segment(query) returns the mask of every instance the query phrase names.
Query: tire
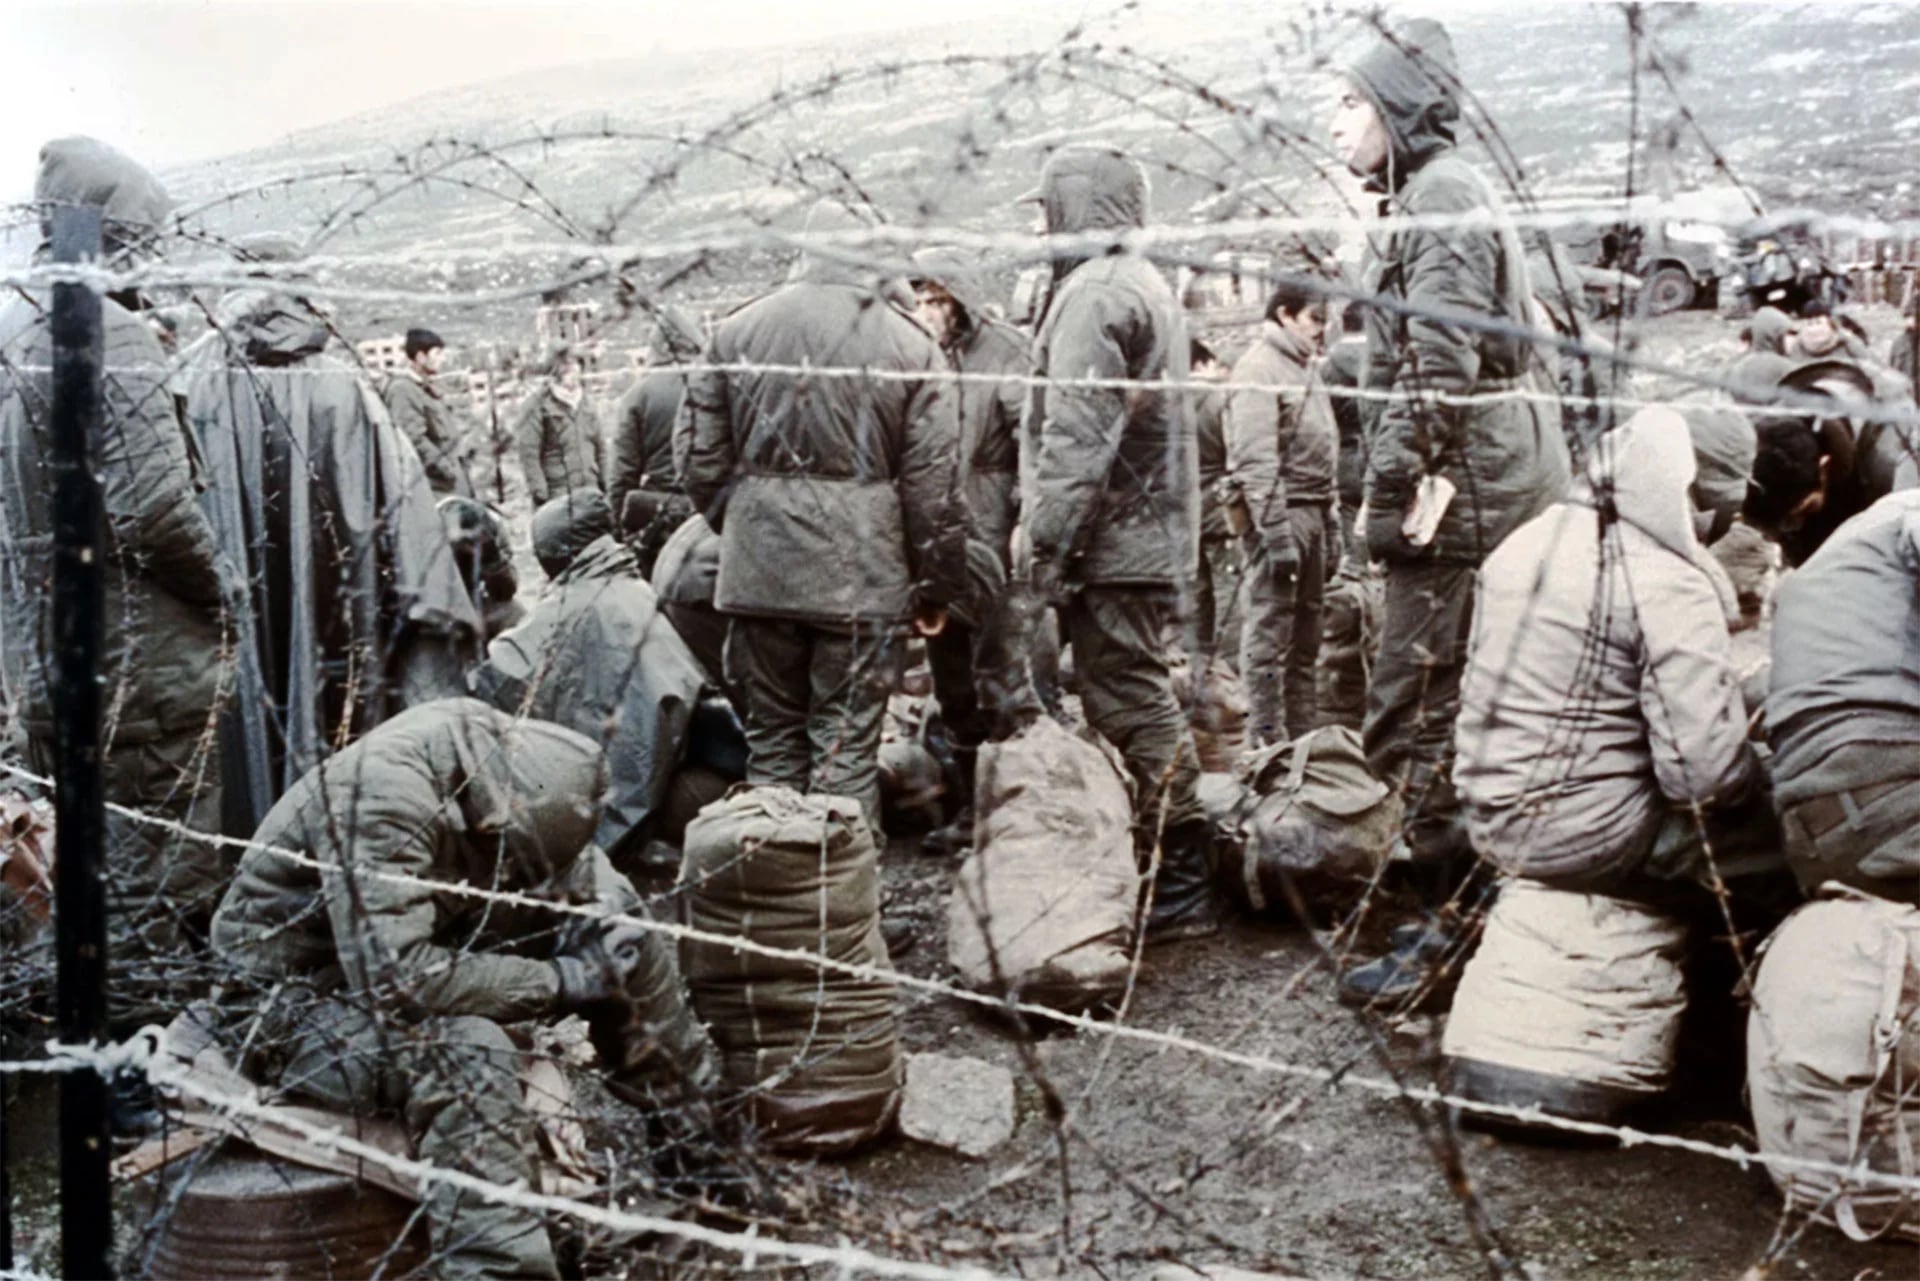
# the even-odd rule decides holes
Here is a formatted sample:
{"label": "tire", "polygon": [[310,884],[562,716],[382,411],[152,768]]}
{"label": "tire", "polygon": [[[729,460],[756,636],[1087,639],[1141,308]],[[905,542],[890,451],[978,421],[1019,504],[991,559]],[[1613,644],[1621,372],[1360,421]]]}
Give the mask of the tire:
{"label": "tire", "polygon": [[1646,281],[1642,290],[1645,313],[1650,316],[1660,316],[1684,309],[1693,303],[1696,291],[1691,278],[1683,268],[1669,266],[1658,269]]}

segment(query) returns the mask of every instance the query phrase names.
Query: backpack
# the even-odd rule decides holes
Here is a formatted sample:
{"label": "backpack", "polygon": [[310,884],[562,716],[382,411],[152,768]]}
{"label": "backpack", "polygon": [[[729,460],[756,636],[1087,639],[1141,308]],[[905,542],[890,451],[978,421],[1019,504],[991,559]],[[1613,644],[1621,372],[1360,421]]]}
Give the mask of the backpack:
{"label": "backpack", "polygon": [[1221,871],[1227,890],[1255,912],[1287,903],[1286,881],[1290,878],[1303,898],[1340,888],[1357,888],[1371,881],[1387,856],[1401,825],[1402,806],[1398,798],[1369,772],[1358,734],[1346,725],[1324,727],[1252,754],[1242,766],[1239,777],[1243,789],[1233,824],[1239,841],[1227,844]]}
{"label": "backpack", "polygon": [[[1913,1178],[1920,1174],[1913,1133],[1920,1128],[1920,1035],[1914,1026],[1920,1003],[1920,910],[1829,883],[1816,900],[1801,907],[1769,938],[1760,956],[1748,1029],[1748,1095],[1761,1153]],[[1864,1185],[1836,1171],[1769,1165],[1769,1172],[1791,1210],[1799,1209],[1859,1242],[1893,1234],[1920,1241],[1920,1195],[1911,1189]]]}

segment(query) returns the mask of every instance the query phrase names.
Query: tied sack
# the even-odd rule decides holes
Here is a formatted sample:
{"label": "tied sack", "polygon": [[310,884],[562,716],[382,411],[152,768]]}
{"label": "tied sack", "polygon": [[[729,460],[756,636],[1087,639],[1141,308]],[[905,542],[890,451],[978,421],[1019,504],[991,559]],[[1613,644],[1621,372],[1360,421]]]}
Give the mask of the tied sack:
{"label": "tied sack", "polygon": [[1356,889],[1371,881],[1386,858],[1401,825],[1401,801],[1368,770],[1358,733],[1344,726],[1327,726],[1255,753],[1243,763],[1234,840],[1224,844],[1223,877],[1230,892],[1255,911],[1286,908],[1288,878],[1303,899],[1343,889]]}
{"label": "tied sack", "polygon": [[848,1150],[883,1134],[896,1112],[902,1081],[893,981],[821,966],[812,959],[885,970],[890,964],[880,927],[877,849],[857,800],[774,788],[743,789],[706,807],[688,827],[680,879],[691,927],[802,955],[772,956],[693,939],[683,942],[682,963],[694,1005],[719,1050],[725,1084],[746,1094],[751,1114],[774,1148],[821,1153]]}
{"label": "tied sack", "polygon": [[1862,1242],[1892,1233],[1920,1241],[1920,1192],[1872,1183],[1871,1173],[1920,1179],[1914,1138],[1920,1133],[1920,1031],[1914,1024],[1920,1005],[1920,910],[1828,884],[1821,897],[1795,911],[1764,946],[1754,984],[1748,1036],[1748,1093],[1761,1153],[1860,1171],[1854,1178],[1831,1169],[1769,1165],[1769,1172],[1791,1210],[1800,1210]]}
{"label": "tied sack", "polygon": [[1008,741],[981,747],[977,765],[975,847],[961,868],[948,907],[949,960],[968,987],[1066,1010],[1082,1009],[1117,996],[1126,984],[1140,879],[1134,856],[1130,794],[1117,754],[1104,742],[1077,735],[1044,717]]}
{"label": "tied sack", "polygon": [[1505,881],[1486,919],[1482,941],[1462,973],[1441,1046],[1458,1078],[1464,1065],[1491,1065],[1500,1080],[1534,1079],[1587,1088],[1551,1090],[1552,1111],[1568,1115],[1594,1110],[1590,1119],[1603,1119],[1617,1108],[1664,1091],[1670,1082],[1685,999],[1683,968],[1688,935],[1682,920],[1629,900],[1551,888],[1528,880]]}

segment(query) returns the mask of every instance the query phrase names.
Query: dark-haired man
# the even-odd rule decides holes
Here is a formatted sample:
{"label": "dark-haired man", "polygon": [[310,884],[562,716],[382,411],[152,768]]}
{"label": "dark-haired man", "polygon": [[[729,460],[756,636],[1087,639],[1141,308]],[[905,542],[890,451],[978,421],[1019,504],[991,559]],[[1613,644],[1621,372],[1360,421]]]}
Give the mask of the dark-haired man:
{"label": "dark-haired man", "polygon": [[1229,399],[1228,448],[1235,483],[1249,512],[1246,611],[1240,648],[1242,674],[1249,688],[1250,732],[1256,746],[1282,742],[1315,726],[1315,671],[1325,587],[1340,559],[1340,534],[1333,499],[1338,437],[1329,398],[1317,368],[1327,317],[1325,296],[1300,283],[1284,282],[1269,296],[1259,337],[1233,368],[1232,381],[1239,385]]}
{"label": "dark-haired man", "polygon": [[1755,417],[1757,448],[1743,514],[1746,522],[1778,542],[1789,565],[1804,563],[1839,526],[1889,493],[1920,486],[1920,474],[1911,429],[1890,412],[1901,407],[1896,401],[1886,417],[1876,417],[1865,398],[1870,381],[1864,372],[1836,362],[1824,362],[1795,371],[1784,389],[1801,397],[1820,395],[1842,385],[1863,397],[1851,404],[1835,399],[1835,413],[1775,412]]}
{"label": "dark-haired man", "polygon": [[471,497],[474,489],[461,451],[462,443],[450,409],[434,380],[444,364],[445,344],[438,334],[429,329],[416,327],[406,331],[403,348],[408,363],[387,379],[383,396],[390,417],[418,453],[429,485],[436,497],[451,495]]}

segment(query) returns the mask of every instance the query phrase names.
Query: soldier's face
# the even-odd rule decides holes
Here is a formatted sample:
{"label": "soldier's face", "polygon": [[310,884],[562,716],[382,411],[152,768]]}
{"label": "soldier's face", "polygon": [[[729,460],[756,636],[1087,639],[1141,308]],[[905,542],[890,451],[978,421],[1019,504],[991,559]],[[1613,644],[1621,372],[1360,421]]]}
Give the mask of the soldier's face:
{"label": "soldier's face", "polygon": [[1379,171],[1385,164],[1388,156],[1389,140],[1384,122],[1369,98],[1353,86],[1344,86],[1334,111],[1330,132],[1333,148],[1353,174],[1364,177]]}
{"label": "soldier's face", "polygon": [[444,364],[445,349],[441,347],[432,347],[416,353],[412,359],[417,368],[424,374],[433,375],[441,371]]}
{"label": "soldier's face", "polygon": [[1327,313],[1325,303],[1320,303],[1304,307],[1294,312],[1279,311],[1280,327],[1292,334],[1310,350],[1317,351],[1321,350],[1326,329]]}
{"label": "soldier's face", "polygon": [[916,289],[917,314],[922,323],[943,347],[947,345],[954,332],[954,302],[950,295],[936,285],[923,284]]}

